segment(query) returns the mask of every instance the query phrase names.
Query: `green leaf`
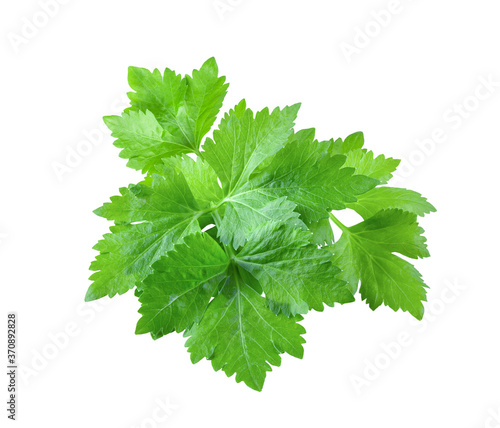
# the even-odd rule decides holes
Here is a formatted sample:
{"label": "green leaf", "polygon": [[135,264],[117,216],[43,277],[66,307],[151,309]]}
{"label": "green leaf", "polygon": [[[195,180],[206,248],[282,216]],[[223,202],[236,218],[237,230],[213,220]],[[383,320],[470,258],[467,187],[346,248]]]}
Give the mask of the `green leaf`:
{"label": "green leaf", "polygon": [[232,244],[235,249],[240,247],[245,244],[250,235],[252,230],[263,223],[279,219],[296,227],[307,228],[299,218],[299,213],[294,211],[296,205],[285,198],[273,198],[261,193],[257,191],[252,191],[233,196],[225,199],[224,212],[222,219],[217,223],[219,239],[225,244]]}
{"label": "green leaf", "polygon": [[127,188],[120,188],[121,196],[113,196],[110,203],[105,203],[93,212],[109,220],[116,221],[120,223],[127,223],[167,219],[170,216],[198,213],[199,207],[183,174],[166,168],[163,172],[165,175],[154,174],[141,183],[131,185]]}
{"label": "green leaf", "polygon": [[215,170],[222,183],[225,195],[231,195],[245,183],[256,168],[267,158],[273,155],[283,147],[291,133],[294,122],[299,108],[299,104],[281,110],[277,108],[270,114],[267,108],[255,114],[247,108],[244,100],[236,108],[225,115],[218,129],[214,131],[213,140],[208,138],[204,146],[204,157]]}
{"label": "green leaf", "polygon": [[136,92],[129,92],[128,95],[131,102],[131,110],[135,111],[139,110],[144,112],[149,111],[153,113],[163,127],[167,127],[172,124],[176,126],[176,118],[179,108],[183,105],[187,88],[185,80],[173,71],[167,68],[165,70],[163,76],[157,68],[152,72],[144,68],[134,67],[129,67],[128,80],[130,87]]}
{"label": "green leaf", "polygon": [[147,222],[135,225],[114,226],[110,228],[112,233],[105,234],[103,239],[93,248],[101,252],[91,264],[90,270],[97,271],[89,277],[93,282],[88,289],[85,300],[89,301],[98,299],[107,295],[111,297],[117,294],[123,294],[143,280],[151,271],[151,264],[167,251],[171,249],[175,243],[180,242],[184,236],[200,231],[199,225],[195,216],[191,215],[173,216],[165,220],[160,220],[151,223]]}
{"label": "green leaf", "polygon": [[328,154],[329,142],[313,142],[310,135],[303,135],[304,138],[298,139],[286,145],[284,149],[277,153],[270,165],[249,183],[254,188],[259,188],[260,192],[276,198],[285,197],[297,204],[297,211],[301,214],[301,218],[307,222],[317,221],[328,217],[328,213],[334,209],[345,209],[345,202],[355,202],[357,196],[373,188],[378,184],[378,180],[360,175],[354,175],[354,168],[343,168],[346,157],[341,155],[336,155],[331,158]]}
{"label": "green leaf", "polygon": [[[174,168],[178,173],[183,175],[191,191],[199,206],[204,209],[207,208],[223,199],[223,192],[217,181],[217,175],[211,166],[205,161],[199,158],[194,160],[188,156],[181,157],[175,157],[164,160],[164,165],[167,169]],[[164,171],[164,168],[159,167],[157,171]]]}
{"label": "green leaf", "polygon": [[162,76],[161,72],[157,68],[152,72],[143,68],[133,67],[129,67],[128,79],[130,87],[136,92],[129,92],[128,95],[131,102],[131,107],[125,112],[134,111],[149,111],[154,115],[161,126],[168,130],[178,144],[184,146],[194,149],[194,144],[186,136],[180,126],[177,119],[178,113],[180,108],[184,103],[187,86],[185,79],[178,75],[173,71],[167,68]]}
{"label": "green leaf", "polygon": [[152,72],[142,68],[129,67],[129,84],[136,92],[129,93],[131,107],[128,111],[150,111],[158,121],[172,136],[172,141],[179,145],[189,147],[191,152],[197,152],[203,136],[208,133],[215,120],[227,92],[227,85],[224,77],[218,77],[218,69],[215,59],[211,58],[203,64],[199,71],[194,69],[192,77],[188,76],[183,78],[167,68],[163,75],[156,69]]}
{"label": "green leaf", "polygon": [[222,106],[229,85],[225,83],[225,77],[218,77],[218,65],[213,57],[204,63],[200,70],[194,70],[192,77],[186,76],[187,89],[185,103],[180,109],[178,116],[180,122],[183,123],[183,128],[189,131],[188,139],[194,141],[197,149],[203,138],[211,129]]}
{"label": "green leaf", "polygon": [[148,276],[143,282],[142,293],[139,299],[141,306],[139,312],[143,315],[137,324],[136,335],[150,332],[155,339],[174,331],[181,332],[195,323],[200,321],[205,310],[218,285],[223,278],[229,264],[229,260],[226,254],[219,245],[209,235],[197,233],[186,237],[183,244],[176,245],[173,250],[153,264],[154,273]]}
{"label": "green leaf", "polygon": [[[285,143],[285,146],[290,143],[297,141],[304,141],[302,140],[312,141],[314,140],[315,130],[314,128],[308,128],[310,129],[305,129],[297,131],[292,130],[292,132]],[[250,177],[250,180],[256,176],[262,173],[263,170],[268,167],[273,160],[276,155],[277,154],[270,156],[261,163],[254,171]]]}
{"label": "green leaf", "polygon": [[306,231],[275,222],[268,222],[256,229],[248,242],[236,256],[237,264],[252,274],[259,282],[268,300],[270,308],[276,313],[282,312],[287,316],[307,313],[311,309],[322,311],[325,303],[329,306],[333,306],[335,302],[346,303],[354,301],[353,295],[349,290],[345,282],[335,277],[341,271],[331,263],[331,253],[310,244],[311,234]]}
{"label": "green leaf", "polygon": [[333,245],[335,241],[333,231],[329,219],[325,218],[320,220],[311,222],[307,225],[309,229],[312,233],[312,237],[311,242],[318,246],[329,246]]}
{"label": "green leaf", "polygon": [[[427,289],[418,271],[405,258],[421,258],[430,255],[416,217],[436,210],[426,199],[414,191],[378,186],[387,183],[400,161],[364,149],[364,136],[360,131],[340,140],[317,141],[314,129],[293,130],[300,104],[271,111],[266,108],[254,114],[243,101],[224,115],[217,129],[206,140],[219,113],[228,87],[220,73],[213,57],[198,70],[184,77],[167,68],[164,73],[133,67],[129,68],[131,106],[120,116],[104,117],[128,166],[144,173],[143,181],[121,188],[119,194],[94,212],[115,223],[94,248],[100,252],[91,266],[93,280],[86,294],[86,301],[124,293],[133,288],[140,305],[136,334],[150,333],[154,340],[173,332],[184,332],[192,361],[211,360],[214,369],[222,371],[260,392],[268,370],[280,365],[283,352],[302,359],[305,329],[298,323],[308,311],[351,302],[358,290],[373,310],[384,303],[395,310],[402,309],[421,319]],[[357,211],[365,220],[352,227],[345,227],[331,212],[347,208]],[[343,231],[339,240],[335,243],[331,221]]]}
{"label": "green leaf", "polygon": [[110,203],[105,204],[95,213],[121,224],[110,228],[111,233],[105,234],[103,239],[93,248],[101,252],[91,266],[91,270],[96,271],[90,278],[93,282],[90,286],[86,296],[87,301],[98,299],[106,295],[112,297],[117,294],[123,294],[145,278],[151,271],[151,264],[181,241],[187,235],[200,231],[198,219],[202,214],[183,176],[170,170],[168,178],[156,174],[149,180],[125,189],[121,189],[122,196],[113,197]]}
{"label": "green leaf", "polygon": [[354,150],[358,150],[362,148],[364,144],[364,134],[361,132],[357,132],[352,134],[345,138],[345,140],[339,139],[329,141],[329,151],[330,155],[334,155],[339,154],[345,155]]}
{"label": "green leaf", "polygon": [[219,237],[224,244],[232,243],[235,249],[243,245],[248,237],[249,231],[264,222],[273,220],[277,218],[294,223],[299,227],[306,227],[298,220],[299,214],[294,211],[295,205],[284,197],[269,195],[261,192],[258,187],[252,187],[247,181],[253,171],[265,160],[279,151],[288,140],[299,106],[286,107],[282,110],[276,109],[271,113],[266,109],[254,115],[243,100],[223,118],[218,130],[214,131],[214,140],[208,139],[204,146],[204,157],[214,169],[221,181],[225,197],[218,207],[216,214],[220,219],[217,224]]}
{"label": "green leaf", "polygon": [[229,378],[236,373],[236,382],[245,382],[247,386],[258,391],[262,390],[267,371],[271,371],[271,365],[280,366],[281,362],[280,354],[287,353],[295,357],[302,358],[304,340],[301,335],[305,333],[304,327],[297,323],[301,317],[289,318],[282,314],[276,315],[266,306],[265,299],[261,296],[233,269],[220,293],[210,303],[201,321],[185,334],[190,337],[186,343],[192,362],[196,363],[204,358],[211,360],[214,370],[223,370]]}
{"label": "green leaf", "polygon": [[361,281],[360,292],[362,297],[370,306],[374,310],[383,303],[394,310],[402,309],[409,312],[418,319],[422,319],[424,311],[422,301],[426,300],[426,287],[418,271],[408,262],[393,254],[398,253],[410,258],[429,257],[422,230],[416,221],[416,215],[400,210],[387,210],[379,212],[374,216],[352,227],[344,228],[341,238],[334,246],[332,250],[334,254],[333,263],[344,269],[340,277],[351,283],[351,290],[357,288],[358,282]]}
{"label": "green leaf", "polygon": [[151,171],[155,165],[160,164],[164,158],[190,152],[190,148],[181,143],[176,142],[174,138],[160,125],[154,115],[149,110],[145,113],[138,111],[131,111],[120,116],[108,116],[104,118],[104,122],[112,132],[112,136],[118,139],[114,143],[115,146],[123,149],[120,153],[121,158],[129,159],[127,166],[144,172]]}
{"label": "green leaf", "polygon": [[358,197],[357,203],[346,204],[348,208],[352,209],[366,219],[372,216],[382,209],[401,209],[420,216],[436,211],[433,205],[428,202],[421,194],[408,189],[387,187],[378,187]]}
{"label": "green leaf", "polygon": [[[251,229],[263,223],[274,219],[291,220],[300,228],[304,225],[295,221],[299,214],[302,221],[309,223],[328,217],[328,211],[345,208],[344,202],[355,202],[357,195],[365,192],[378,184],[377,180],[363,176],[353,175],[354,168],[341,168],[345,160],[345,156],[330,157],[327,153],[329,142],[313,142],[314,134],[310,129],[294,135],[285,147],[276,153],[269,164],[244,185],[239,185],[224,199],[225,204],[217,211],[222,218],[218,225],[218,231],[221,241],[227,244],[233,241],[233,247],[237,248],[245,243]],[[229,120],[239,120],[237,116],[248,115],[242,103],[235,110],[239,113],[232,112],[225,118]],[[229,161],[228,159],[220,165],[221,170]],[[216,150],[216,146],[209,146],[208,150]],[[228,184],[226,191],[233,187]],[[291,213],[295,209],[297,213]]]}
{"label": "green leaf", "polygon": [[372,151],[367,151],[364,149],[355,149],[348,152],[345,166],[351,167],[355,168],[357,174],[368,176],[379,180],[381,184],[385,184],[392,178],[392,174],[396,169],[400,162],[400,160],[391,158],[386,158],[383,154],[375,157]]}
{"label": "green leaf", "polygon": [[362,256],[361,249],[358,249],[361,255],[358,258],[356,243],[351,239],[349,239],[349,235],[347,231],[344,231],[340,239],[332,246],[325,248],[335,254],[331,262],[340,269],[341,273],[337,275],[338,278],[343,280],[347,283],[347,287],[354,296],[357,291],[360,279],[360,267],[358,261]]}

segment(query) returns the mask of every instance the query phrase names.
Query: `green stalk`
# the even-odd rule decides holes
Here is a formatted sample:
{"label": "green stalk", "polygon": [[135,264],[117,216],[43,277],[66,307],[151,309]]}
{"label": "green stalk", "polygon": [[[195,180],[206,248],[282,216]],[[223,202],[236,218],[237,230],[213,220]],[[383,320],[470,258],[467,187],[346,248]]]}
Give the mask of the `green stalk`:
{"label": "green stalk", "polygon": [[329,214],[332,221],[344,232],[348,232],[348,227],[346,226],[336,218],[333,214],[334,213],[331,213]]}

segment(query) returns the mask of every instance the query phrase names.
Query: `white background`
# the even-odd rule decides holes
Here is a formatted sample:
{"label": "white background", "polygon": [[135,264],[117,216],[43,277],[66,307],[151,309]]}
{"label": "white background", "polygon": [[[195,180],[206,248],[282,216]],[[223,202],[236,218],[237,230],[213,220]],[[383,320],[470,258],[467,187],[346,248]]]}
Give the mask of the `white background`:
{"label": "white background", "polygon": [[[67,0],[46,22],[38,0],[2,2],[0,17],[2,36],[0,186],[1,319],[11,310],[19,314],[19,353],[25,372],[21,378],[17,427],[216,427],[299,426],[418,428],[500,427],[500,397],[498,201],[500,83],[500,6],[497,0],[456,1],[402,0],[383,29],[373,16],[390,5],[388,0],[367,1],[221,0],[219,14],[212,0],[85,0]],[[396,184],[422,192],[439,210],[422,220],[432,257],[416,263],[430,288],[427,320],[416,325],[408,314],[382,307],[373,313],[362,301],[309,315],[303,323],[307,330],[304,360],[284,356],[282,366],[268,375],[262,394],[213,371],[207,360],[192,366],[181,335],[172,335],[155,342],[147,335],[134,336],[138,302],[132,293],[93,305],[83,303],[95,243],[110,225],[91,212],[123,186],[141,179],[138,173],[126,168],[108,133],[102,131],[101,116],[116,113],[127,86],[127,66],[169,67],[186,74],[213,55],[231,84],[225,106],[226,110],[245,96],[252,109],[302,102],[297,128],[316,127],[318,138],[342,137],[362,129],[371,150],[404,160],[405,169]],[[68,154],[90,139],[96,144],[59,179],[54,170],[55,161],[65,165]],[[431,137],[437,127],[445,137],[441,143],[417,143]],[[6,395],[7,376],[1,376],[2,401]],[[464,118],[458,119],[455,110],[465,103]],[[171,403],[167,418],[158,402]],[[401,333],[407,336],[404,345],[394,345]],[[27,29],[34,18],[40,28]],[[496,81],[489,89],[480,80]],[[392,344],[389,356],[382,346]],[[7,417],[2,410],[2,428]]]}

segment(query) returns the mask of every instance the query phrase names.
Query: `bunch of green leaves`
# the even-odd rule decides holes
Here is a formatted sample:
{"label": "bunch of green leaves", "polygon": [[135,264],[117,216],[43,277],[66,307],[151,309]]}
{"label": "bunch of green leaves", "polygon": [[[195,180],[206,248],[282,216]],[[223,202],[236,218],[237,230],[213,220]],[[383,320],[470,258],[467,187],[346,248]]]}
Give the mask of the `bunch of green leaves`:
{"label": "bunch of green leaves", "polygon": [[[104,117],[128,166],[144,173],[144,181],[120,189],[120,193],[94,212],[115,223],[94,248],[100,253],[91,265],[92,281],[85,299],[89,301],[134,290],[141,304],[136,334],[150,333],[154,340],[172,332],[184,332],[192,361],[211,360],[214,370],[220,370],[259,391],[271,366],[280,366],[282,352],[302,358],[305,329],[299,323],[309,310],[322,311],[324,307],[353,302],[357,291],[373,310],[383,304],[395,310],[401,309],[421,320],[427,289],[418,271],[402,256],[415,259],[429,256],[417,218],[436,209],[415,191],[386,186],[400,161],[365,150],[363,133],[356,133],[343,140],[316,141],[314,129],[293,130],[299,104],[255,113],[243,101],[224,115],[211,137],[207,137],[222,106],[228,86],[219,74],[215,59],[210,59],[198,70],[184,77],[167,68],[164,73],[133,67],[129,68],[130,105],[121,116]],[[351,227],[344,226],[332,212],[345,209],[355,210],[364,220]],[[333,235],[332,221],[343,231],[338,239]]]}

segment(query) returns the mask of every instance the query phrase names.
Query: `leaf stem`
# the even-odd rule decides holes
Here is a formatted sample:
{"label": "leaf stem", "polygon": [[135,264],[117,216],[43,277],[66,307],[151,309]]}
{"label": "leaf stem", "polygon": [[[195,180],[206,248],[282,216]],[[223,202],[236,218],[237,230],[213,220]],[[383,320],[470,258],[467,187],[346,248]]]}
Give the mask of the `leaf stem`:
{"label": "leaf stem", "polygon": [[330,213],[329,215],[332,221],[344,232],[348,232],[348,227],[346,226],[336,218],[333,214],[334,213]]}
{"label": "leaf stem", "polygon": [[224,245],[224,250],[225,248],[226,253],[232,261],[235,257],[235,252],[233,248],[231,243]]}
{"label": "leaf stem", "polygon": [[203,156],[202,155],[202,154],[198,148],[194,148],[194,152],[197,156],[199,158],[202,160],[204,160]]}

